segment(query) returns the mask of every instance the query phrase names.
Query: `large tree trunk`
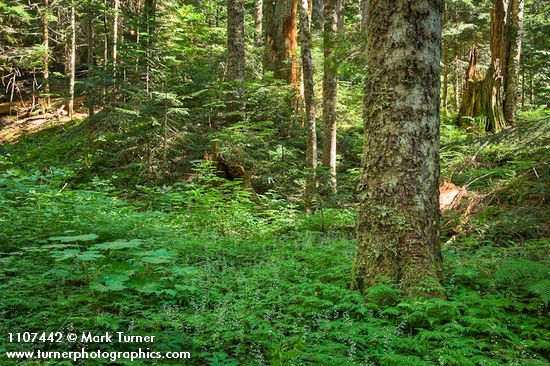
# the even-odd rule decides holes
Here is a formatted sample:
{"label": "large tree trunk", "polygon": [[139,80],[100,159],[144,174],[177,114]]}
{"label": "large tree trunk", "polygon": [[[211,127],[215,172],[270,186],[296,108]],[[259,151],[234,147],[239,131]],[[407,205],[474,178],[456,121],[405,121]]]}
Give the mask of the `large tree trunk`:
{"label": "large tree trunk", "polygon": [[256,0],[254,1],[255,11],[255,16],[254,18],[255,22],[255,26],[254,41],[255,47],[260,47],[262,44],[262,36],[263,14],[263,0]]}
{"label": "large tree trunk", "polygon": [[521,51],[523,32],[523,14],[524,4],[523,0],[509,0],[508,9],[508,15],[506,36],[508,41],[508,47],[506,67],[504,82],[504,100],[503,104],[504,112],[504,117],[507,124],[514,125],[519,94],[519,75]]}
{"label": "large tree trunk", "polygon": [[309,4],[311,9],[311,27],[315,29],[322,29],[323,25],[324,0],[311,0],[312,2],[313,3]]}
{"label": "large tree trunk", "polygon": [[421,292],[438,295],[438,277],[441,259],[438,235],[439,205],[439,124],[441,21],[444,0],[373,0],[369,7],[367,58],[368,73],[365,80],[364,147],[363,170],[359,187],[360,201],[357,250],[354,265],[354,286],[363,291],[370,286],[389,280],[400,282],[406,294]]}
{"label": "large tree trunk", "polygon": [[51,107],[50,97],[49,72],[49,10],[49,0],[44,0],[43,30],[43,42],[45,50],[43,61],[44,67],[43,71],[44,85],[45,104],[48,109]]}
{"label": "large tree trunk", "polygon": [[312,46],[311,35],[311,18],[308,9],[308,0],[300,0],[299,12],[300,16],[300,36],[303,74],[304,90],[304,97],[306,116],[306,126],[307,130],[306,145],[306,167],[307,171],[306,176],[305,201],[306,211],[311,212],[313,198],[316,192],[317,147],[315,106],[314,99],[314,77],[313,64],[311,50]]}
{"label": "large tree trunk", "polygon": [[275,78],[286,80],[290,84],[297,88],[299,84],[299,67],[296,56],[297,50],[297,0],[278,0],[276,1],[268,1],[265,5],[265,17],[266,21],[265,36],[264,70],[273,72]]}
{"label": "large tree trunk", "polygon": [[242,0],[227,0],[227,79],[230,81],[243,82],[245,78],[245,46],[244,23],[244,5]]}
{"label": "large tree trunk", "polygon": [[326,0],[324,4],[324,22],[323,45],[324,52],[323,89],[323,118],[324,126],[322,164],[329,171],[330,177],[324,186],[329,185],[322,190],[326,193],[330,192],[335,193],[337,185],[336,174],[337,134],[337,111],[338,61],[334,55],[334,49],[336,45],[335,39],[338,31],[339,15],[342,5],[342,0]]}
{"label": "large tree trunk", "polygon": [[71,12],[70,18],[71,26],[71,39],[70,66],[70,76],[69,91],[70,97],[68,105],[68,112],[69,118],[72,118],[74,110],[75,81],[76,67],[76,31],[75,8],[74,0],[71,5],[70,13]]}

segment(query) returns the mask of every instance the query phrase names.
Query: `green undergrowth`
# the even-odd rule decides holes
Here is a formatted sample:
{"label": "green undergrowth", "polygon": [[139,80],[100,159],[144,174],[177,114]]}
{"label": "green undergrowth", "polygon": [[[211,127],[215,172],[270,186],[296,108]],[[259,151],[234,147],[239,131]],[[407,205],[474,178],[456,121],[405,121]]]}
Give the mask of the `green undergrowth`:
{"label": "green undergrowth", "polygon": [[550,224],[547,192],[550,181],[550,169],[548,162],[550,139],[550,116],[539,115],[531,117],[533,121],[524,123],[495,135],[477,137],[464,133],[449,125],[443,125],[442,162],[442,179],[464,188],[469,192],[469,198],[463,205],[461,210],[448,212],[444,216],[443,227],[448,229],[447,234],[458,228],[453,245],[478,248],[490,245],[513,248],[522,243],[541,241],[541,246],[545,246],[548,237]]}
{"label": "green undergrowth", "polygon": [[[235,182],[220,181],[205,164],[197,164],[191,178],[171,186],[137,186],[121,191],[112,179],[78,179],[83,165],[55,169],[55,162],[36,158],[41,155],[28,149],[27,158],[4,155],[0,161],[0,332],[48,331],[105,333],[114,332],[157,336],[153,345],[91,344],[89,349],[134,351],[139,345],[157,351],[189,351],[193,357],[184,364],[204,365],[547,365],[550,358],[549,306],[550,302],[550,244],[546,227],[548,215],[545,189],[548,185],[548,169],[544,159],[549,125],[535,122],[492,136],[474,136],[443,126],[442,177],[469,190],[472,198],[442,217],[444,299],[407,298],[391,283],[370,288],[364,296],[350,289],[351,264],[355,249],[353,208],[328,208],[305,218],[299,208],[274,195],[255,197]],[[61,132],[55,138],[60,152],[84,149]],[[0,352],[36,349],[44,346],[9,343],[2,337]],[[61,342],[47,350],[80,350],[82,344]],[[119,362],[118,364],[169,365],[169,361],[119,361]],[[1,356],[0,365],[16,365]],[[20,365],[47,365],[29,361]]]}

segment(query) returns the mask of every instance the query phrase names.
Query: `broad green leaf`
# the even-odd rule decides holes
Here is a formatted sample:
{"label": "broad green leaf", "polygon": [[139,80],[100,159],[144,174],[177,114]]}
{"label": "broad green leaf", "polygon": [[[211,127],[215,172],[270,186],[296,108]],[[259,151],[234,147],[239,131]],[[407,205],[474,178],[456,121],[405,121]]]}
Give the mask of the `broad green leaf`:
{"label": "broad green leaf", "polygon": [[96,234],[90,233],[92,234],[88,234],[73,236],[57,236],[48,238],[48,240],[54,241],[69,242],[88,241],[92,241],[96,240],[99,236]]}
{"label": "broad green leaf", "polygon": [[81,253],[80,250],[76,249],[66,249],[62,251],[57,251],[52,253],[52,257],[59,261],[64,260],[75,258]]}
{"label": "broad green leaf", "polygon": [[141,245],[141,242],[138,240],[129,240],[131,241],[123,240],[117,240],[119,241],[101,243],[93,245],[91,248],[95,249],[104,250],[114,250],[129,249],[137,247]]}

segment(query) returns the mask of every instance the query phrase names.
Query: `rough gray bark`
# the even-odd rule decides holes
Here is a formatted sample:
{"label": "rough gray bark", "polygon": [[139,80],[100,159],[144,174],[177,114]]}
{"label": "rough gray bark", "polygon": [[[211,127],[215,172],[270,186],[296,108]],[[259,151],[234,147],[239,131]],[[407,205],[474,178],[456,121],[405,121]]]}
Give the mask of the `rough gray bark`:
{"label": "rough gray bark", "polygon": [[504,99],[503,103],[504,113],[504,118],[507,124],[514,125],[515,121],[517,105],[519,97],[519,75],[521,51],[523,32],[523,20],[524,0],[509,0],[508,7],[508,12],[507,29],[506,33],[508,42],[508,47],[506,69],[504,80]]}
{"label": "rough gray bark", "polygon": [[245,46],[244,23],[244,7],[243,0],[227,0],[227,80],[232,81],[243,82],[245,78]]}
{"label": "rough gray bark", "polygon": [[265,5],[265,33],[264,70],[273,72],[275,78],[286,80],[290,84],[297,87],[299,80],[299,66],[296,59],[297,45],[297,0],[278,0],[276,1],[268,1]]}
{"label": "rough gray bark", "polygon": [[323,25],[324,0],[310,0],[313,2],[310,4],[311,10],[312,8],[311,15],[311,27],[317,29],[322,29]]}
{"label": "rough gray bark", "polygon": [[260,47],[262,44],[262,36],[263,14],[263,0],[256,0],[254,1],[255,9],[255,14],[254,21],[255,19],[255,24],[254,43],[256,47]]}
{"label": "rough gray bark", "polygon": [[304,91],[304,100],[306,116],[306,126],[307,130],[306,143],[306,170],[307,168],[306,178],[305,201],[306,211],[311,212],[313,198],[316,192],[317,181],[316,180],[317,158],[316,116],[314,97],[314,74],[311,50],[312,46],[311,35],[311,18],[308,9],[308,0],[299,0],[300,30],[300,36]]}
{"label": "rough gray bark", "polygon": [[336,175],[337,133],[337,89],[338,79],[337,75],[338,61],[333,54],[333,50],[336,44],[335,39],[338,31],[339,15],[342,5],[342,0],[326,0],[324,3],[324,22],[323,45],[324,52],[323,89],[323,119],[324,125],[323,144],[322,165],[329,171],[330,175],[327,183],[329,190],[325,189],[322,191],[335,193],[337,185]]}
{"label": "rough gray bark", "polygon": [[362,291],[387,279],[399,282],[407,294],[418,293],[438,294],[438,277],[441,258],[438,236],[439,206],[439,124],[441,24],[443,0],[379,0],[370,2],[368,18],[367,75],[365,80],[364,145],[363,170],[359,187],[360,208],[359,212],[357,249],[353,270],[354,286]]}
{"label": "rough gray bark", "polygon": [[75,9],[74,0],[71,4],[70,14],[71,32],[71,41],[70,48],[71,46],[70,59],[70,76],[69,91],[70,97],[68,105],[68,112],[69,118],[72,118],[74,110],[75,81],[76,67],[76,32]]}

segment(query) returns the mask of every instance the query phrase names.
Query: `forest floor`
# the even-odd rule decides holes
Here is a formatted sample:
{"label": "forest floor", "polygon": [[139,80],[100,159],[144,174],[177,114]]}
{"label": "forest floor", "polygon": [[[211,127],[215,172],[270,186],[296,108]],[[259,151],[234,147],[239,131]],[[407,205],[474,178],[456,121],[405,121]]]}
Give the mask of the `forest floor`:
{"label": "forest floor", "polygon": [[[283,199],[270,199],[260,208],[238,184],[223,182],[211,185],[214,175],[205,169],[186,181],[168,186],[116,187],[108,176],[94,177],[91,146],[80,121],[45,121],[31,133],[12,132],[0,149],[0,307],[0,333],[39,331],[120,332],[156,336],[154,344],[130,345],[113,344],[87,345],[91,349],[134,351],[139,346],[158,351],[190,351],[192,356],[185,364],[208,365],[548,365],[550,360],[550,213],[548,207],[550,125],[545,115],[526,115],[518,127],[487,137],[459,131],[449,122],[442,126],[442,179],[447,201],[443,214],[441,235],[444,263],[442,277],[445,299],[404,298],[394,283],[373,287],[363,296],[349,287],[354,250],[355,209],[333,207],[308,217]],[[33,349],[78,350],[84,345],[65,341],[54,345],[33,344]],[[6,343],[2,336],[0,352],[30,349],[28,344]],[[0,358],[0,365],[47,365],[40,361],[16,362]],[[119,360],[117,364],[147,364],[166,365],[182,363]],[[114,364],[107,359],[84,365]]]}

